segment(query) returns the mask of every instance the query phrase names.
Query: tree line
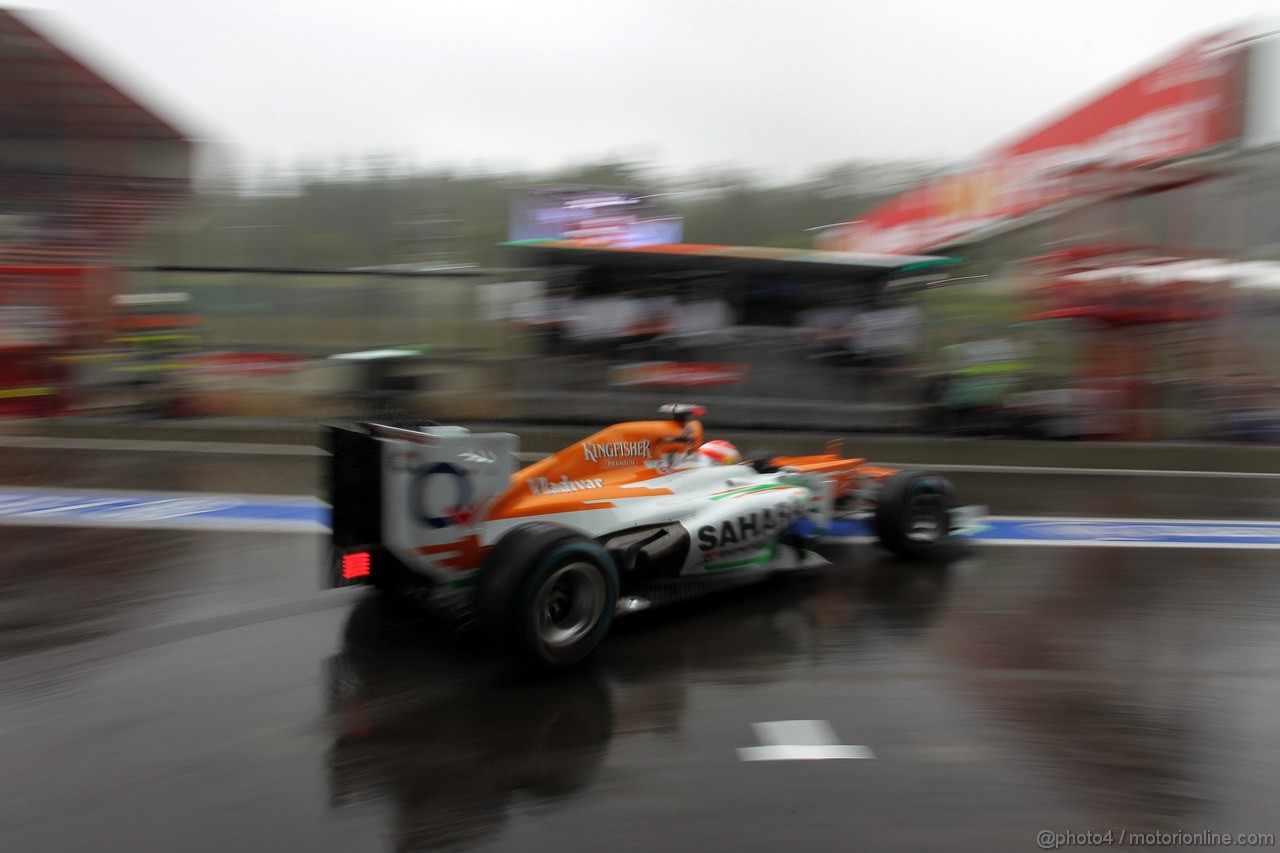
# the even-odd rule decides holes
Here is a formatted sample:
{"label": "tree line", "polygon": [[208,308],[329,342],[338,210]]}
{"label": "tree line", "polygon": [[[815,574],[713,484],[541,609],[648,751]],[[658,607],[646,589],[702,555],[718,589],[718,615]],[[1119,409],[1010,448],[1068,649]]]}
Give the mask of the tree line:
{"label": "tree line", "polygon": [[509,199],[520,188],[548,184],[574,184],[637,188],[666,195],[661,203],[670,213],[684,216],[686,242],[803,248],[811,246],[818,227],[857,218],[860,213],[941,171],[940,164],[914,161],[852,161],[816,169],[796,179],[778,181],[736,168],[708,169],[678,176],[664,175],[650,163],[610,160],[540,173],[405,169],[387,160],[372,159],[335,171],[301,168],[274,171],[247,185],[223,175],[203,182],[189,204],[141,248],[150,261],[169,264],[344,268],[398,264],[466,263],[498,268],[511,262],[499,243],[507,238]]}

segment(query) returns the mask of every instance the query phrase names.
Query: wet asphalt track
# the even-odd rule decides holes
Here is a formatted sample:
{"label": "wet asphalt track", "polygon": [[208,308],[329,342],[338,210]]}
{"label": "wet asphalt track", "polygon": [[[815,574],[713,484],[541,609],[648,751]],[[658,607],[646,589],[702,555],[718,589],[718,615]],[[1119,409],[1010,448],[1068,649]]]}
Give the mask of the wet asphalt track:
{"label": "wet asphalt track", "polygon": [[[0,527],[0,848],[21,851],[713,850],[1035,850],[1038,831],[1280,832],[1280,558],[1275,551],[979,547],[947,565],[907,566],[863,546],[835,552],[836,569],[620,622],[592,667],[546,682],[526,682],[464,642],[360,591],[317,592],[320,537],[295,534]],[[966,496],[1001,514],[1280,519],[1280,480],[959,473],[951,475]],[[0,448],[0,485],[148,489],[264,494],[315,494],[320,462],[314,458]],[[869,748],[871,760],[742,762],[737,750],[758,745],[754,722],[828,720],[841,743]]]}

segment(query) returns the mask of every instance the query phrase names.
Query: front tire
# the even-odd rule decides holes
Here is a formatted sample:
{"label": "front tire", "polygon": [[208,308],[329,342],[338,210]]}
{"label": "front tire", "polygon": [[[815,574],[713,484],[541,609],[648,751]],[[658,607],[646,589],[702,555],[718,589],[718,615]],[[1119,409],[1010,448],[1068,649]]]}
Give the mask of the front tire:
{"label": "front tire", "polygon": [[956,504],[953,485],[944,478],[927,472],[904,472],[895,475],[885,482],[878,497],[875,514],[875,527],[877,536],[882,545],[892,552],[906,558],[921,558],[935,556],[944,551],[949,542],[950,512]]}
{"label": "front tire", "polygon": [[583,661],[596,650],[611,625],[619,593],[618,571],[610,555],[595,542],[571,530],[553,524],[536,522],[513,529],[498,542],[480,572],[478,595],[481,621],[492,640],[503,650],[509,651],[534,668],[545,670],[566,669]]}

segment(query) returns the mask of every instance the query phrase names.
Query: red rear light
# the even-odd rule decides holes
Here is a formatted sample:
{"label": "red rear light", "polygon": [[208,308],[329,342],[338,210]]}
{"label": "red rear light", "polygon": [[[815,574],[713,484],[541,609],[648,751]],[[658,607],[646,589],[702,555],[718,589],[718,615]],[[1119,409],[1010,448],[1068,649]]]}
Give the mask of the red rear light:
{"label": "red rear light", "polygon": [[342,560],[342,576],[344,580],[351,580],[368,576],[370,572],[370,554],[366,552],[357,552],[343,555]]}

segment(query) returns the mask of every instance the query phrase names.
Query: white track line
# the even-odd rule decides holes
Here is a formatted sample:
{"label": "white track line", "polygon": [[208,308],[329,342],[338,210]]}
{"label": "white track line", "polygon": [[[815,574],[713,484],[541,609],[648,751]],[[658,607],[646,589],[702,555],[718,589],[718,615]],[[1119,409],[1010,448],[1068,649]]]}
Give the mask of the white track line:
{"label": "white track line", "polygon": [[329,527],[315,522],[289,520],[267,521],[208,519],[199,522],[185,520],[181,518],[112,520],[81,516],[67,517],[50,516],[44,517],[25,515],[12,517],[0,515],[0,526],[39,527],[152,530],[168,530],[216,533],[284,533],[329,534]]}
{"label": "white track line", "polygon": [[1044,547],[1138,548],[1157,549],[1182,549],[1280,550],[1280,543],[1220,543],[1165,541],[1105,540],[1071,540],[1059,539],[1047,540],[1025,539],[964,539],[965,543],[977,546]]}
{"label": "white track line", "polygon": [[1134,518],[1085,516],[1071,516],[1067,517],[1051,516],[989,515],[974,522],[979,524],[985,521],[1036,522],[1071,523],[1077,522],[1086,523],[1164,524],[1209,525],[1237,525],[1267,527],[1280,530],[1280,520],[1272,519],[1214,519],[1195,517],[1171,518],[1152,518],[1146,517]]}
{"label": "white track line", "polygon": [[846,745],[808,746],[798,745],[779,745],[742,748],[737,749],[741,761],[819,760],[852,759],[871,759],[875,756],[870,749],[864,746]]}
{"label": "white track line", "polygon": [[[1112,540],[1018,539],[995,539],[963,538],[959,540],[967,546],[982,547],[992,546],[1001,547],[1056,547],[1178,549],[1280,550],[1280,543],[1225,543],[1158,541]],[[877,540],[874,536],[824,537],[824,544],[874,544]],[[1122,519],[1112,519],[1112,521],[1125,521]]]}
{"label": "white track line", "polygon": [[755,723],[752,727],[762,746],[740,748],[736,751],[741,761],[867,759],[875,758],[873,752],[866,746],[840,744],[830,723],[825,720],[787,720],[781,721]]}

